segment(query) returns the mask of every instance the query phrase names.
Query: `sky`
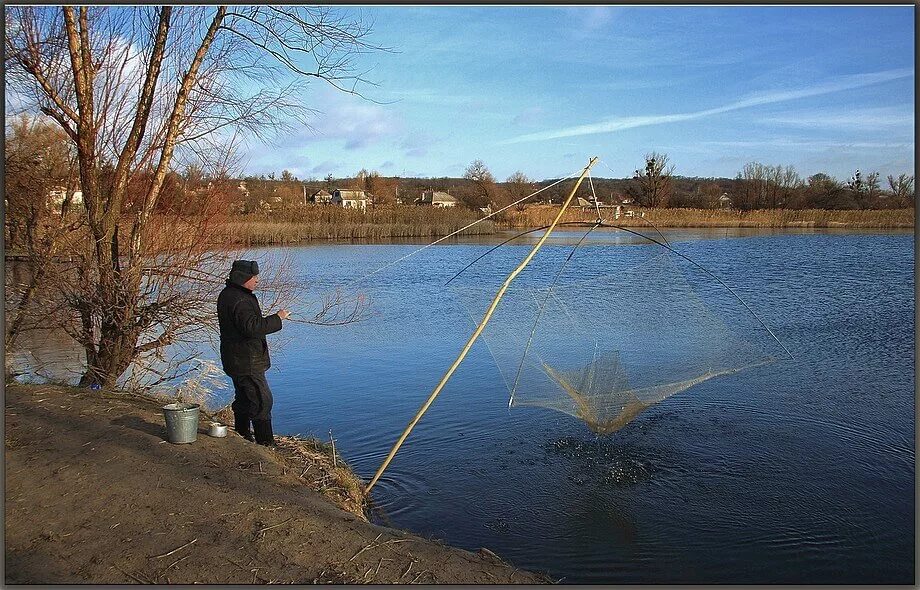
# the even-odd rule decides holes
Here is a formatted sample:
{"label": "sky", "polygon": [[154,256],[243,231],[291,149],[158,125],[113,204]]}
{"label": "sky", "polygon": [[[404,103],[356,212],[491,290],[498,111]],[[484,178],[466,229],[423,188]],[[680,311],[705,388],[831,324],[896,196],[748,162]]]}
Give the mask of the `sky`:
{"label": "sky", "polygon": [[294,100],[312,110],[310,120],[263,144],[253,141],[244,148],[243,172],[258,174],[288,170],[303,179],[352,176],[363,168],[386,176],[419,177],[461,176],[472,161],[481,159],[501,181],[519,170],[536,181],[579,173],[591,156],[599,156],[594,176],[629,178],[651,152],[666,153],[678,176],[733,177],[749,162],[794,167],[803,178],[821,171],[844,181],[857,170],[885,175],[914,174],[914,6],[876,6],[338,6],[332,10],[370,25],[369,43],[387,49],[356,56],[355,66],[371,83],[357,86],[362,96],[343,93],[324,81],[313,80]]}
{"label": "sky", "polygon": [[363,56],[359,63],[376,86],[363,87],[364,100],[316,82],[305,92],[304,103],[317,110],[308,128],[287,134],[269,146],[251,146],[246,169],[257,174],[288,169],[301,178],[353,175],[362,168],[389,175],[425,177],[461,176],[469,163],[480,158],[500,181],[519,170],[535,180],[564,176],[580,170],[592,155],[600,157],[594,176],[629,177],[650,152],[667,153],[677,175],[734,177],[748,161],[795,167],[802,176],[823,172],[845,181],[857,169],[887,174],[914,173],[914,6],[566,6],[374,6],[341,8],[371,24],[370,42],[391,50]]}

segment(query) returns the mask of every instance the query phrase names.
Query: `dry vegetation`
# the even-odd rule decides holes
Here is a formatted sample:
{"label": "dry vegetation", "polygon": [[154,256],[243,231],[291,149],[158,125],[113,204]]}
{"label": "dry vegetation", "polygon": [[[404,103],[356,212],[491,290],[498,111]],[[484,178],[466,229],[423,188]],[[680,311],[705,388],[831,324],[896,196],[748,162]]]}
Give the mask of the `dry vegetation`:
{"label": "dry vegetation", "polygon": [[[465,209],[439,209],[416,207],[389,207],[369,210],[365,213],[333,206],[303,206],[269,214],[243,215],[232,218],[215,230],[211,237],[217,242],[234,243],[243,246],[292,244],[312,240],[374,240],[417,237],[430,238],[444,236],[475,221],[481,215]],[[471,227],[465,234],[488,234],[494,231],[493,223],[487,221]]]}
{"label": "dry vegetation", "polygon": [[[434,239],[458,230],[479,218],[473,211],[406,207],[390,207],[365,213],[333,207],[308,207],[297,210],[268,214],[238,216],[215,228],[211,238],[218,243],[231,243],[246,247],[264,245],[288,245],[314,240],[365,240],[369,241],[406,238]],[[612,209],[602,209],[601,214],[608,222],[631,226],[647,226],[649,221],[659,227],[681,228],[700,227],[779,228],[866,228],[889,229],[914,227],[914,209],[840,210],[808,209],[773,209],[746,211],[716,209],[662,208],[637,208],[632,209],[637,216],[645,212],[645,220],[622,216],[614,221]],[[463,231],[464,235],[492,234],[498,228],[534,228],[549,225],[558,212],[558,205],[532,205],[521,211],[507,211],[493,221],[486,221]],[[594,209],[570,208],[562,221],[594,221],[597,213]]]}
{"label": "dry vegetation", "polygon": [[[275,436],[279,454],[291,470],[310,488],[321,493],[342,509],[367,521],[368,498],[364,490],[364,482],[350,468],[335,450],[333,445],[314,438],[306,438],[298,436]],[[232,412],[228,406],[213,414],[213,418],[232,427],[234,421]]]}
{"label": "dry vegetation", "polygon": [[[634,208],[636,214],[646,213],[644,219],[660,227],[733,227],[766,228],[801,227],[828,228],[840,227],[855,228],[912,228],[914,224],[914,209],[855,210],[791,209],[776,209],[744,211],[719,209],[647,208]],[[540,227],[550,224],[553,218],[558,212],[558,206],[538,205],[507,215],[506,226],[517,228]],[[594,221],[598,215],[594,209],[573,208],[566,212],[563,221]],[[612,209],[602,209],[601,214],[609,222],[632,226],[648,225],[645,221],[622,216],[614,221]]]}

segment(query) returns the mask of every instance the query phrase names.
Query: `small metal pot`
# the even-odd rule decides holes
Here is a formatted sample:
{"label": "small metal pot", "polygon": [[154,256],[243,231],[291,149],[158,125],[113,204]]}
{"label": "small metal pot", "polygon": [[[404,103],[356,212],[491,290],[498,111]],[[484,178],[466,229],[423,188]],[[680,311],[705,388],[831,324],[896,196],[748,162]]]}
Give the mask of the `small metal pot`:
{"label": "small metal pot", "polygon": [[227,433],[227,426],[222,424],[218,422],[211,422],[208,432],[209,437],[210,436],[219,438],[226,437]]}

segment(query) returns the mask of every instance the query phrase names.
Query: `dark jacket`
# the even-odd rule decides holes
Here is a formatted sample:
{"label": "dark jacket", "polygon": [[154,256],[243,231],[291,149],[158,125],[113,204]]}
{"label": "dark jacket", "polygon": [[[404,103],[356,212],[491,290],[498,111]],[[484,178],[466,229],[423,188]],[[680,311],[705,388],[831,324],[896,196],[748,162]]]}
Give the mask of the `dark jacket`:
{"label": "dark jacket", "polygon": [[266,371],[270,366],[270,359],[265,335],[282,330],[282,320],[276,313],[263,318],[257,298],[250,290],[228,280],[217,301],[217,308],[220,332],[220,347],[221,359],[224,371],[232,377],[257,374]]}

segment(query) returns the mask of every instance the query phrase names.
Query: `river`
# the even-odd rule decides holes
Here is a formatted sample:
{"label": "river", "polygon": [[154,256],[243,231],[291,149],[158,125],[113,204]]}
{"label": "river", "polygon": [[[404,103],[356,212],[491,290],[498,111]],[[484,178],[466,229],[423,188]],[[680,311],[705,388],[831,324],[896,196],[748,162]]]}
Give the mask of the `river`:
{"label": "river", "polygon": [[[373,491],[377,520],[468,549],[487,547],[519,567],[543,571],[567,583],[833,583],[912,584],[914,580],[915,300],[913,233],[865,231],[666,230],[662,233],[675,248],[711,269],[735,289],[795,357],[707,381],[663,400],[613,435],[597,436],[576,418],[546,408],[508,407],[508,390],[484,342],[477,344],[407,441]],[[366,283],[389,311],[384,324],[326,327],[289,323],[279,335],[268,337],[275,350],[269,380],[275,395],[275,431],[335,438],[337,450],[368,480],[471,333],[473,323],[443,281],[507,235],[441,243],[352,285],[358,293]],[[320,244],[287,248],[296,276],[319,293],[341,286],[417,250],[421,244]],[[61,370],[74,371],[75,356],[59,338],[28,343],[46,369],[59,354]],[[584,245],[633,244],[635,237],[597,229]],[[566,251],[585,233],[569,229],[554,236],[548,247]],[[533,237],[523,245],[501,248],[496,255],[519,261]]]}

